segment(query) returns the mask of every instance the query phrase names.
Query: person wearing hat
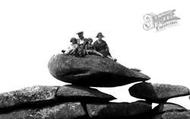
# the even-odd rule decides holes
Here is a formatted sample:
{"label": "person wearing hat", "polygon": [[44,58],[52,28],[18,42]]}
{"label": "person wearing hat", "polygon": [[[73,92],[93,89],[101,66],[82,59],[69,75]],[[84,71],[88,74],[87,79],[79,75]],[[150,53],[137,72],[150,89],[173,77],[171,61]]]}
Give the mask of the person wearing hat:
{"label": "person wearing hat", "polygon": [[85,34],[81,31],[82,32],[78,32],[77,34],[79,38],[78,40],[79,44],[81,42],[79,41],[84,39],[84,35],[82,34]]}
{"label": "person wearing hat", "polygon": [[99,32],[96,37],[97,38],[99,38],[94,42],[93,46],[96,51],[100,53],[105,57],[107,57],[115,61],[117,60],[113,58],[112,59],[111,53],[110,55],[108,44],[107,46],[106,40],[105,42],[102,38],[104,37],[102,33],[100,32]]}
{"label": "person wearing hat", "polygon": [[79,44],[85,44],[83,43],[88,41],[86,40],[88,39],[84,38],[84,32],[82,31],[80,32],[77,33],[77,34],[79,38],[78,41]]}
{"label": "person wearing hat", "polygon": [[77,51],[79,56],[82,57],[86,55],[86,51],[85,48],[87,44],[88,40],[89,39],[84,38],[84,33],[82,32],[78,32],[77,34],[79,38],[78,41],[79,44],[78,51]]}
{"label": "person wearing hat", "polygon": [[96,55],[104,57],[103,56],[103,55],[95,50],[92,44],[93,40],[92,38],[88,38],[87,45],[86,43],[85,48],[87,55]]}
{"label": "person wearing hat", "polygon": [[69,48],[65,51],[63,50],[62,52],[67,55],[75,55],[76,53],[77,47],[78,49],[78,44],[77,39],[73,37],[73,38],[70,39],[71,45],[72,46],[68,47]]}

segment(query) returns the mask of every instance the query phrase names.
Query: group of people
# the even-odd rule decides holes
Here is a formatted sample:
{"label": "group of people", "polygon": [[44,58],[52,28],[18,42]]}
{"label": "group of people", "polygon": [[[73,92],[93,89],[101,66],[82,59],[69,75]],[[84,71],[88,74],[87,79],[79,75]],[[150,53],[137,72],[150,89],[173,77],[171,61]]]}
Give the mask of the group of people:
{"label": "group of people", "polygon": [[78,34],[77,32],[78,37],[80,38],[78,39],[74,37],[70,39],[71,45],[66,51],[64,50],[62,50],[63,53],[67,55],[73,55],[77,57],[84,57],[86,55],[97,55],[102,57],[106,57],[111,59],[115,61],[117,60],[113,58],[112,59],[111,53],[110,55],[108,44],[107,46],[106,40],[105,42],[102,38],[104,37],[102,33],[100,32],[99,32],[96,37],[97,39],[93,44],[93,39],[91,38],[86,38],[85,39],[84,34],[83,32],[79,32]]}

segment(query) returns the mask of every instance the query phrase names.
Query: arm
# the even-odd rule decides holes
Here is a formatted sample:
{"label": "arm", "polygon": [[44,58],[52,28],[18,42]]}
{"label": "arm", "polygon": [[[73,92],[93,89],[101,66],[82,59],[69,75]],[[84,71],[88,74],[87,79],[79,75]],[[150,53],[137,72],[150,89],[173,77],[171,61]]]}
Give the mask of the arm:
{"label": "arm", "polygon": [[70,50],[71,52],[71,47],[68,47],[66,51],[63,53],[68,54],[69,54]]}
{"label": "arm", "polygon": [[104,41],[102,41],[104,45],[106,51],[109,51],[109,48],[106,42]]}
{"label": "arm", "polygon": [[96,45],[96,41],[95,41],[92,46],[94,50],[97,50]]}

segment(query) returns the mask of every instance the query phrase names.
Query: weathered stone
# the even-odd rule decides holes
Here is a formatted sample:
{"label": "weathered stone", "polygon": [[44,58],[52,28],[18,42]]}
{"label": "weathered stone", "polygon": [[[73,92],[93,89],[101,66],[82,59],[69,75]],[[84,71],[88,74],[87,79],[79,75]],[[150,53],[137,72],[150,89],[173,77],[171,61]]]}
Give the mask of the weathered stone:
{"label": "weathered stone", "polygon": [[104,87],[111,87],[123,85],[139,81],[144,81],[150,79],[149,77],[145,75],[140,72],[133,70],[131,70],[112,60],[108,58],[104,58],[99,56],[89,55],[82,57],[68,56],[63,54],[59,54],[54,56],[49,60],[48,67],[51,74],[57,79],[62,81],[79,85],[87,86]]}
{"label": "weathered stone", "polygon": [[0,94],[0,109],[4,108],[13,107],[11,106],[16,106],[27,103],[32,103],[36,102],[43,101],[51,100],[55,98],[55,94],[57,89],[57,87],[53,86],[32,86],[34,87],[30,87],[19,90],[13,91],[6,93]]}
{"label": "weathered stone", "polygon": [[86,101],[84,102],[89,101],[87,102],[91,101],[100,102],[106,101],[106,102],[111,100],[116,99],[116,98],[110,95],[103,93],[96,89],[85,87],[77,86],[70,85],[66,86],[63,86],[58,89],[56,95],[56,97],[62,97],[62,98],[67,100],[70,101],[76,101],[74,100],[81,101]]}
{"label": "weathered stone", "polygon": [[136,84],[129,88],[129,93],[130,91],[131,96],[133,96],[137,98],[145,99],[149,101],[156,102],[165,102],[169,99],[171,98],[183,96],[190,95],[190,90],[186,87],[178,85],[162,84],[154,84],[143,82],[144,83],[140,83]]}
{"label": "weathered stone", "polygon": [[41,108],[28,109],[14,110],[14,111],[2,114],[0,114],[0,119],[80,119],[86,119],[86,117],[88,117],[82,106],[79,102],[75,102],[77,103],[65,103],[52,106],[49,106]]}
{"label": "weathered stone", "polygon": [[176,111],[172,112],[165,112],[165,113],[154,116],[153,119],[190,119],[190,111],[181,111],[183,112],[179,111]]}
{"label": "weathered stone", "polygon": [[99,104],[87,104],[87,109],[89,116],[89,117],[97,119],[117,119],[131,117],[138,117],[139,115],[148,114],[150,113],[152,106],[144,102],[134,102],[132,103],[115,103]]}
{"label": "weathered stone", "polygon": [[179,104],[169,103],[163,103],[161,104],[160,104],[153,109],[153,112],[156,114],[167,112],[172,111],[187,111],[187,109],[182,106],[178,105]]}

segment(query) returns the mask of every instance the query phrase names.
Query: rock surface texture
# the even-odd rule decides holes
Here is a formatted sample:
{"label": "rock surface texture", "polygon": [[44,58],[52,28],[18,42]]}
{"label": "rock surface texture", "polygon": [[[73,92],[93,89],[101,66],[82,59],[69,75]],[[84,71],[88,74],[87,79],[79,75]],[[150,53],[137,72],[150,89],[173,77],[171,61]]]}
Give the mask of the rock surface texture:
{"label": "rock surface texture", "polygon": [[86,117],[86,113],[83,108],[81,104],[78,102],[72,103],[68,102],[70,103],[66,103],[54,105],[42,107],[34,107],[36,108],[27,107],[22,109],[14,110],[10,112],[7,112],[3,114],[0,114],[0,119],[73,119],[82,118]]}
{"label": "rock surface texture", "polygon": [[162,103],[164,104],[160,104],[153,109],[153,112],[156,114],[158,114],[166,112],[179,111],[187,111],[187,109],[182,106],[178,105],[179,104],[169,103]]}
{"label": "rock surface texture", "polygon": [[190,119],[190,111],[181,111],[183,112],[179,111],[175,111],[173,112],[166,112],[162,114],[158,115],[157,114],[154,118],[153,116],[153,119]]}
{"label": "rock surface texture", "polygon": [[18,106],[22,104],[29,103],[27,104],[32,103],[38,102],[51,100],[55,98],[55,96],[57,88],[56,86],[32,86],[34,87],[30,87],[19,90],[14,91],[6,93],[0,94],[0,109],[7,108],[14,106]]}
{"label": "rock surface texture", "polygon": [[35,103],[39,103],[52,102],[56,102],[61,100],[66,101],[80,101],[78,100],[87,101],[98,101],[107,102],[116,98],[110,95],[101,92],[96,89],[91,88],[87,88],[76,86],[32,86],[34,87],[30,87],[19,90],[6,93],[0,94],[0,109],[8,108],[18,106],[27,105],[31,105]]}
{"label": "rock surface texture", "polygon": [[76,86],[68,85],[70,86],[65,86],[59,87],[59,88],[56,93],[56,96],[64,100],[73,101],[78,100],[87,101],[85,102],[89,101],[102,102],[107,102],[111,100],[116,99],[116,98],[108,94],[103,93],[96,89],[86,87]]}
{"label": "rock surface texture", "polygon": [[133,118],[134,117],[139,117],[144,115],[142,114],[150,114],[152,107],[150,104],[142,102],[135,102],[131,103],[117,103],[101,104],[87,104],[87,108],[88,112],[90,118],[96,118],[105,119],[120,118],[125,117],[125,118],[129,117]]}

